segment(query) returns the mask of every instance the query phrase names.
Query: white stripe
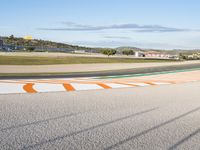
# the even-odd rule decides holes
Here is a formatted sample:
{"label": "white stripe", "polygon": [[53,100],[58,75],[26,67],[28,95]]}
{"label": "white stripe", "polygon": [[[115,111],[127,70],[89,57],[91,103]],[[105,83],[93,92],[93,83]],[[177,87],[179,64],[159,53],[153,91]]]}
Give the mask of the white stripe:
{"label": "white stripe", "polygon": [[172,83],[162,82],[152,82],[153,84],[160,85],[167,85]]}
{"label": "white stripe", "polygon": [[62,91],[66,91],[62,84],[53,84],[41,83],[37,83],[32,87],[38,92],[51,92]]}
{"label": "white stripe", "polygon": [[133,87],[129,85],[120,84],[112,83],[104,83],[107,85],[111,87],[112,88],[120,88],[129,87]]}
{"label": "white stripe", "polygon": [[121,75],[125,77],[130,77],[132,75]]}
{"label": "white stripe", "polygon": [[24,84],[20,84],[10,83],[0,83],[0,94],[5,94],[20,93],[26,93],[23,89]]}
{"label": "white stripe", "polygon": [[105,89],[95,84],[85,84],[75,83],[71,83],[71,84],[75,89],[76,90],[88,90],[101,89]]}
{"label": "white stripe", "polygon": [[150,86],[150,84],[144,83],[135,83],[132,82],[128,84],[132,84],[138,86]]}

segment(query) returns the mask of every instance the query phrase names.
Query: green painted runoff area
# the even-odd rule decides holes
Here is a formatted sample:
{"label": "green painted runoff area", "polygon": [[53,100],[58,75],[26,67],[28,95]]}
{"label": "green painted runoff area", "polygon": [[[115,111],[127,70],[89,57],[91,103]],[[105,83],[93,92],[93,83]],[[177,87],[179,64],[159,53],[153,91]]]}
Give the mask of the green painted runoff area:
{"label": "green painted runoff area", "polygon": [[137,74],[124,75],[112,76],[97,77],[92,79],[108,79],[121,78],[125,78],[136,77],[145,76],[149,76],[163,74],[170,74],[182,72],[187,72],[191,71],[200,70],[200,68],[194,68],[190,69],[183,69],[171,71],[156,72],[149,73]]}

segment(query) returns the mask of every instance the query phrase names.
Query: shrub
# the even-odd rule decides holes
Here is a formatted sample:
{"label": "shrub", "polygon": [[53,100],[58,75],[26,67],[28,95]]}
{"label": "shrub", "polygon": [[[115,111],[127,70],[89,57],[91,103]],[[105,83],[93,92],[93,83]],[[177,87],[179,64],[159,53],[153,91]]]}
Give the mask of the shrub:
{"label": "shrub", "polygon": [[111,55],[115,55],[117,51],[113,49],[104,49],[106,50],[102,50],[102,54],[109,56]]}
{"label": "shrub", "polygon": [[122,51],[123,56],[124,55],[128,55],[126,56],[130,55],[134,55],[134,51],[132,50],[126,50]]}

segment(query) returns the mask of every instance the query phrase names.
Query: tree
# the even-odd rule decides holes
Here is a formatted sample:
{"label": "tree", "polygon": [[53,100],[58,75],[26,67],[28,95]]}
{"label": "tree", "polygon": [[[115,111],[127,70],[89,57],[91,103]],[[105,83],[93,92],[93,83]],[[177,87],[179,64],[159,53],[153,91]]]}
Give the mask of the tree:
{"label": "tree", "polygon": [[111,55],[115,55],[117,51],[113,49],[104,49],[106,50],[102,50],[102,54],[109,56]]}
{"label": "tree", "polygon": [[182,53],[179,54],[179,59],[187,60],[188,58],[189,57]]}
{"label": "tree", "polygon": [[14,45],[15,43],[15,39],[14,35],[10,35],[7,39],[8,43]]}
{"label": "tree", "polygon": [[12,41],[14,39],[14,35],[10,35],[9,37]]}
{"label": "tree", "polygon": [[134,55],[134,51],[132,50],[123,50],[122,53],[124,55],[128,55],[126,56],[130,55]]}
{"label": "tree", "polygon": [[26,47],[26,50],[30,52],[33,52],[35,49],[35,47]]}

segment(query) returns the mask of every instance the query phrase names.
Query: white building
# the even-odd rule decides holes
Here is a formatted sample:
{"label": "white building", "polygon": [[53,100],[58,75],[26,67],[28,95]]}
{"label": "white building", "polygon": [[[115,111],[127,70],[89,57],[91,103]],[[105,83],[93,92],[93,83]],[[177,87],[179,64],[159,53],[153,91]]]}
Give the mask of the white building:
{"label": "white building", "polygon": [[144,57],[145,56],[144,53],[140,52],[135,52],[135,57]]}
{"label": "white building", "polygon": [[82,54],[87,52],[84,50],[75,50],[74,53],[81,53]]}
{"label": "white building", "polygon": [[145,57],[150,58],[156,58],[169,59],[173,59],[178,58],[178,55],[174,55],[165,53],[155,52],[147,52],[146,54],[145,52]]}

